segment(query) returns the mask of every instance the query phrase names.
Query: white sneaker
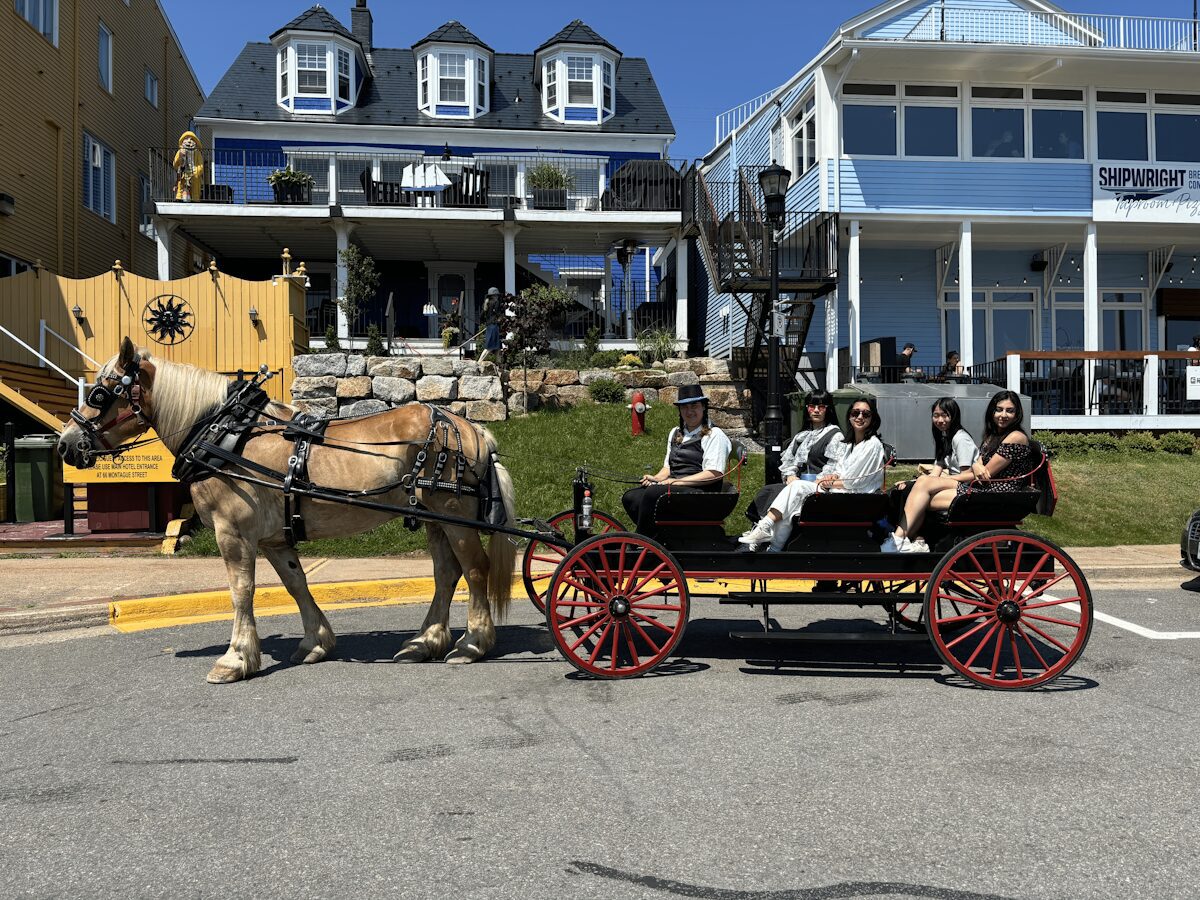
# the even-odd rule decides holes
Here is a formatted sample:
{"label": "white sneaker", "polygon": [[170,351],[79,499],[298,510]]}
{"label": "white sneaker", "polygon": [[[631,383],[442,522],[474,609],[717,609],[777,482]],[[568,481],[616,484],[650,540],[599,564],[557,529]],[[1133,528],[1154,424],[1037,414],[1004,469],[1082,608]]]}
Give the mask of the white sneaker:
{"label": "white sneaker", "polygon": [[899,551],[894,535],[889,534],[880,547],[881,552],[886,553],[895,553]]}
{"label": "white sneaker", "polygon": [[770,542],[774,536],[775,528],[773,520],[769,517],[764,517],[752,528],[741,535],[738,539],[739,543],[751,545],[756,545]]}
{"label": "white sneaker", "polygon": [[910,548],[911,552],[922,552],[926,553],[931,551],[926,542],[923,538],[918,537],[910,542]]}

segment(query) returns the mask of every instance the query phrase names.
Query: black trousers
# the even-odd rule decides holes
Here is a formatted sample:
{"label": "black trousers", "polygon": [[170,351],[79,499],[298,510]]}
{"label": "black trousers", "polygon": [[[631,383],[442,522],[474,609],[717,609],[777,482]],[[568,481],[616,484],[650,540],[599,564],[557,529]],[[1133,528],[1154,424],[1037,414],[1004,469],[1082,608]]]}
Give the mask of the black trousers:
{"label": "black trousers", "polygon": [[691,493],[719,491],[722,486],[722,481],[716,481],[711,486],[705,485],[696,487],[658,484],[645,487],[636,487],[625,492],[622,497],[622,503],[627,514],[632,521],[636,532],[653,538],[658,534],[654,522],[654,511],[659,498],[668,493]]}

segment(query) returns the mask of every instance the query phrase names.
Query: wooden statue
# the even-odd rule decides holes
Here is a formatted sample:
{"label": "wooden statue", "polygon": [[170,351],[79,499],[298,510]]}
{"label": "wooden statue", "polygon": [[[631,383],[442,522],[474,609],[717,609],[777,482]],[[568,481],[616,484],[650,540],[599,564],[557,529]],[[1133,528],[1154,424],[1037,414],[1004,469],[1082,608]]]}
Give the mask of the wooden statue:
{"label": "wooden statue", "polygon": [[204,173],[204,163],[198,137],[191,131],[186,131],[179,137],[179,147],[172,164],[176,172],[176,182],[175,199],[183,201],[199,200]]}

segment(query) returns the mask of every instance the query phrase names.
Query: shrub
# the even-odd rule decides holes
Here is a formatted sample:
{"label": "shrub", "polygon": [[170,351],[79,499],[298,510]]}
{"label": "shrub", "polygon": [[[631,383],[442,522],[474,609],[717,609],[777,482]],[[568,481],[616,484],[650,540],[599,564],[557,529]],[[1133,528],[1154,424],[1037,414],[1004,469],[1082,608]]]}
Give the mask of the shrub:
{"label": "shrub", "polygon": [[508,298],[505,311],[505,318],[501,326],[505,351],[511,356],[515,354],[548,354],[550,350],[552,326],[560,323],[568,311],[576,305],[575,293],[550,285],[540,284],[525,288],[516,298]]}
{"label": "shrub", "polygon": [[595,326],[588,329],[583,340],[583,345],[582,349],[587,358],[591,358],[598,351],[601,337],[601,331],[599,327]]}
{"label": "shrub", "polygon": [[1116,436],[1107,432],[1086,433],[1076,435],[1084,452],[1108,453],[1117,452],[1122,448],[1120,442]]}
{"label": "shrub", "polygon": [[1123,452],[1154,452],[1159,449],[1158,442],[1150,432],[1127,432],[1120,440],[1120,447]]}
{"label": "shrub", "polygon": [[326,328],[324,338],[326,350],[335,351],[340,350],[341,348],[336,329],[332,324]]}
{"label": "shrub", "polygon": [[647,329],[637,335],[636,340],[640,355],[646,361],[647,365],[653,365],[674,357],[676,350],[676,335],[673,327],[659,327]]}
{"label": "shrub", "polygon": [[641,358],[634,354],[628,354],[628,353],[621,356],[618,362],[618,366],[637,368],[642,368],[643,364]]}
{"label": "shrub", "polygon": [[529,168],[526,172],[526,182],[532,188],[541,189],[570,190],[574,185],[574,177],[572,173],[550,162],[543,162]]}
{"label": "shrub", "polygon": [[621,350],[605,350],[603,351],[598,351],[591,356],[589,363],[593,368],[612,368],[616,366],[623,354]]}
{"label": "shrub", "polygon": [[367,331],[367,340],[364,353],[368,356],[383,356],[387,355],[387,351],[383,341],[379,327],[376,325],[369,325]]}
{"label": "shrub", "polygon": [[625,396],[625,387],[611,379],[598,379],[588,386],[590,396],[596,403],[621,403]]}
{"label": "shrub", "polygon": [[1168,432],[1159,439],[1159,446],[1164,452],[1185,455],[1192,455],[1195,450],[1195,439],[1192,434],[1185,432]]}

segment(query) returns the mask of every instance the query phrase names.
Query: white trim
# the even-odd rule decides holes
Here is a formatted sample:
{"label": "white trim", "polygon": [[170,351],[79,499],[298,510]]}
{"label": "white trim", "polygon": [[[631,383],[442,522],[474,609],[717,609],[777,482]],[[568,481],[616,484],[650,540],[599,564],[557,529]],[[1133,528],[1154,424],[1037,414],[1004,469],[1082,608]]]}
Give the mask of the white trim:
{"label": "white trim", "polygon": [[[418,110],[424,117],[449,121],[472,121],[490,112],[490,75],[491,53],[484,48],[466,44],[429,42],[421,45],[415,56],[417,63]],[[464,98],[460,100],[443,100],[441,95],[443,77],[448,82],[462,82]],[[442,74],[443,55],[463,57],[463,76]],[[467,110],[465,115],[438,113],[438,106],[452,106]],[[427,86],[427,93],[422,99],[421,86]],[[478,96],[483,87],[483,97]]]}

